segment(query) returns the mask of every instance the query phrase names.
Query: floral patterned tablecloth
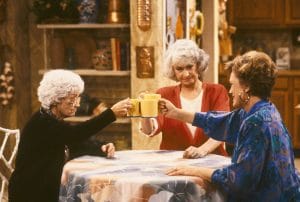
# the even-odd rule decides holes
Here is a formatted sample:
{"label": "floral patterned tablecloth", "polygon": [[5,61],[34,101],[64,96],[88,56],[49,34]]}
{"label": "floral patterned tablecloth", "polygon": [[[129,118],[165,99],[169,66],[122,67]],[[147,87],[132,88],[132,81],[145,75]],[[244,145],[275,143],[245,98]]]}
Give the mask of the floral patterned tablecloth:
{"label": "floral patterned tablecloth", "polygon": [[212,154],[205,156],[207,157],[196,159],[182,159],[183,151],[151,150],[127,150],[125,151],[117,151],[114,159],[108,159],[104,157],[84,156],[70,161],[65,165],[61,181],[60,198],[60,202],[71,202],[75,201],[90,202],[142,202],[146,201],[155,202],[164,202],[168,201],[172,202],[209,201],[223,201],[224,196],[209,183],[197,177],[183,176],[168,176],[164,174],[166,169],[178,165],[189,165],[202,166],[214,168],[220,168],[230,164],[230,158]]}

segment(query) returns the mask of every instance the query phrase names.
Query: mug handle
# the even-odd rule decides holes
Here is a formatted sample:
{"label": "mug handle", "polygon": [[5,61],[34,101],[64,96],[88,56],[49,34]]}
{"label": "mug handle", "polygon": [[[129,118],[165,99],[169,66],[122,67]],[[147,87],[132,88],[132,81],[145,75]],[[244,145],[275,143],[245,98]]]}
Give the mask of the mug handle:
{"label": "mug handle", "polygon": [[196,11],[196,21],[197,19],[196,28],[196,36],[198,36],[202,34],[203,33],[204,23],[204,16],[202,12],[198,11]]}

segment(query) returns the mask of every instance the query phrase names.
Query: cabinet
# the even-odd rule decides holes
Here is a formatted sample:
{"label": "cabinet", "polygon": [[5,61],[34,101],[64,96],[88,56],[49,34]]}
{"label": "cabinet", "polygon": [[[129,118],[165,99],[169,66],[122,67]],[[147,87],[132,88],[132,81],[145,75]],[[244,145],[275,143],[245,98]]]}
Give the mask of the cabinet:
{"label": "cabinet", "polygon": [[285,0],[285,12],[286,10],[285,20],[286,24],[291,25],[300,25],[300,8],[299,1],[297,0]]}
{"label": "cabinet", "polygon": [[279,111],[292,137],[293,145],[295,149],[300,149],[300,109],[297,108],[300,106],[300,71],[296,71],[280,70],[278,77],[275,84],[271,98],[271,101],[275,104]]}
{"label": "cabinet", "polygon": [[[44,67],[38,71],[41,74],[50,69],[62,68],[71,70],[79,74],[85,82],[85,93],[90,98],[96,99],[109,107],[118,101],[125,98],[130,97],[130,35],[129,24],[41,24],[36,27],[43,31],[43,55]],[[130,119],[118,120],[101,131],[97,134],[96,138],[105,141],[114,142],[117,150],[127,149],[131,149],[131,123]],[[127,62],[119,64],[119,69],[112,68],[113,64],[117,57],[113,57],[112,39],[118,39],[119,45],[123,42],[127,44],[126,55],[118,55],[118,57],[126,57]],[[105,52],[107,48],[109,53],[105,56],[109,62],[106,61],[106,66],[100,70],[95,68],[93,64],[93,57],[97,51]],[[86,120],[91,117],[85,113],[85,116],[71,117],[65,120],[75,124]]]}
{"label": "cabinet", "polygon": [[271,97],[271,101],[275,104],[281,115],[283,120],[287,127],[292,137],[292,141],[294,149],[300,149],[300,110],[297,110],[297,106],[299,106],[300,102],[300,71],[280,70],[274,87],[272,93]]}
{"label": "cabinet", "polygon": [[293,123],[294,144],[297,148],[300,148],[300,74],[293,79],[293,85],[294,89],[293,96],[293,120],[292,125]]}
{"label": "cabinet", "polygon": [[282,0],[256,0],[252,1],[244,0],[228,0],[229,22],[239,28],[246,28],[260,26],[261,29],[262,25],[273,26],[280,24],[282,12],[281,13],[282,5]]}
{"label": "cabinet", "polygon": [[228,0],[228,14],[230,24],[238,27],[247,29],[252,28],[277,28],[296,27],[300,27],[300,5],[297,0],[256,0],[252,1],[242,0]]}
{"label": "cabinet", "polygon": [[289,77],[285,76],[279,75],[273,88],[273,90],[271,96],[271,100],[275,105],[280,113],[282,118],[283,119],[286,126],[289,130],[291,132],[292,132],[291,129],[292,127],[290,111],[288,110],[291,110],[291,102],[289,105],[289,95],[290,97],[289,88]]}
{"label": "cabinet", "polygon": [[[287,70],[279,70],[277,79],[271,94],[271,100],[275,105],[280,113],[283,120],[292,137],[292,141],[294,149],[300,149],[300,71],[294,70],[295,71]],[[229,90],[228,76],[223,74],[218,76],[221,78],[219,79],[221,84],[222,84]]]}

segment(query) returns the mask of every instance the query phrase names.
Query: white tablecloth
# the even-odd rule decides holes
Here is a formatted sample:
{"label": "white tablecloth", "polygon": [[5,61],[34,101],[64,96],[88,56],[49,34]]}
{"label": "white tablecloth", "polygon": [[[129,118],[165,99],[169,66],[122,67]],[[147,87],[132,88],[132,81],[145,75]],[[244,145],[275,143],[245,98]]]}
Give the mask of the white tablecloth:
{"label": "white tablecloth", "polygon": [[130,150],[126,151],[117,151],[114,159],[109,159],[102,157],[84,156],[70,161],[65,165],[61,181],[60,198],[61,202],[85,201],[92,202],[96,201],[103,202],[137,202],[148,201],[152,202],[179,201],[223,201],[223,195],[209,183],[197,177],[181,176],[168,176],[164,174],[166,169],[178,165],[189,165],[202,166],[214,168],[220,168],[230,164],[230,158],[211,154],[203,158],[195,159],[182,159],[182,151],[148,150]]}

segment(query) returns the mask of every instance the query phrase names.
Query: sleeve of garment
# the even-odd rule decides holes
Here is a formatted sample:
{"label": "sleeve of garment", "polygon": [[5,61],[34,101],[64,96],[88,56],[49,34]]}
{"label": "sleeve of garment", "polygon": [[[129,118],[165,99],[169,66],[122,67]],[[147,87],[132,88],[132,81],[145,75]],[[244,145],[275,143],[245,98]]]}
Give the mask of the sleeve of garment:
{"label": "sleeve of garment", "polygon": [[197,112],[192,123],[193,126],[199,127],[203,129],[206,135],[214,139],[221,141],[224,141],[233,144],[235,143],[241,122],[241,119],[243,112],[239,110],[235,110],[237,111],[229,112],[217,112],[211,111],[206,113],[204,112]]}
{"label": "sleeve of garment", "polygon": [[68,145],[69,153],[69,159],[72,159],[83,155],[102,156],[106,156],[106,153],[101,150],[101,146],[107,143],[101,142],[95,139],[89,138],[89,139],[82,142],[75,142],[71,144]]}
{"label": "sleeve of garment", "polygon": [[68,123],[58,121],[53,125],[52,130],[52,135],[53,136],[49,137],[53,141],[61,142],[62,140],[67,144],[69,144],[75,142],[82,141],[91,136],[95,134],[102,129],[111,123],[116,120],[116,118],[112,110],[108,109],[103,112],[97,116],[87,121],[75,125],[71,125]]}
{"label": "sleeve of garment", "polygon": [[[234,195],[238,194],[242,195],[246,195],[250,192],[254,192],[256,187],[257,187],[264,168],[264,163],[267,153],[269,141],[266,135],[264,135],[262,130],[260,126],[252,124],[248,124],[250,125],[246,126],[239,138],[239,143],[236,158],[236,162],[234,162],[229,166],[222,169],[216,169],[212,175],[212,182],[218,186],[221,189],[226,192]],[[269,175],[272,176],[272,174]]]}

